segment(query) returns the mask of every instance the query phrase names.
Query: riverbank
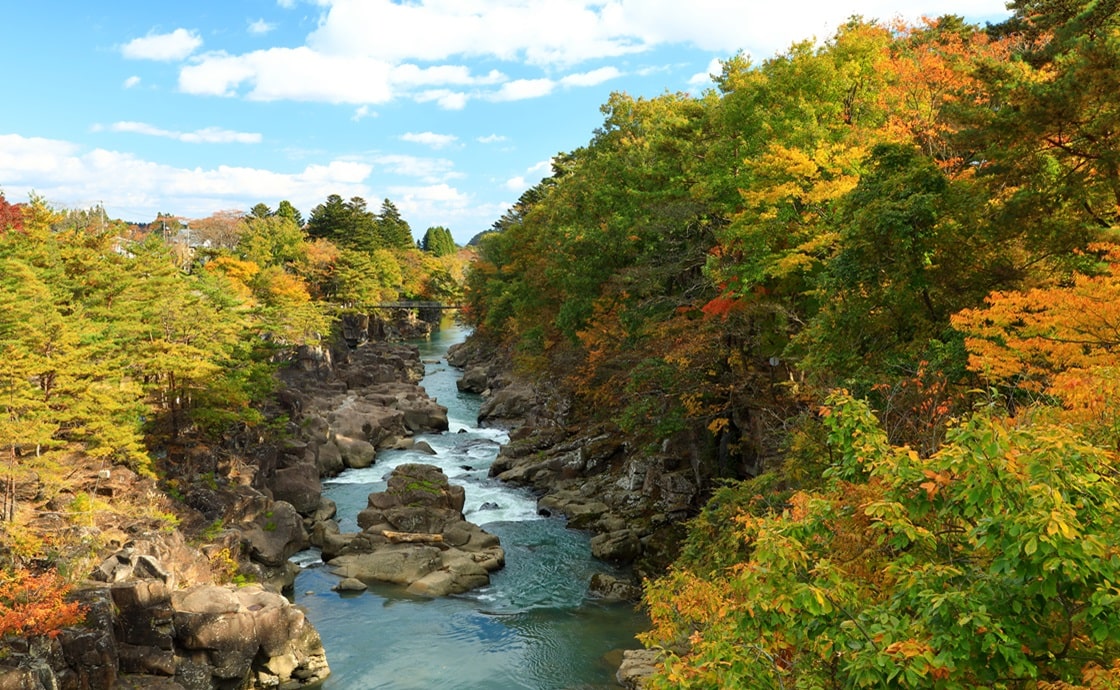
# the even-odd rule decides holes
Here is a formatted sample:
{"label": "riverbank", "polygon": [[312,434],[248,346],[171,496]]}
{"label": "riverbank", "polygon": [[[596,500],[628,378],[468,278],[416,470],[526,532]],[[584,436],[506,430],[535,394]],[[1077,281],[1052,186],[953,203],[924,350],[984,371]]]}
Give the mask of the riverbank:
{"label": "riverbank", "polygon": [[415,461],[440,465],[452,483],[466,487],[465,516],[499,537],[506,552],[506,567],[493,573],[488,587],[454,597],[437,599],[410,596],[400,586],[374,585],[361,594],[341,594],[331,591],[339,579],[318,563],[315,550],[297,555],[303,567],[295,582],[295,600],[320,631],[333,672],[324,689],[358,688],[478,690],[516,688],[547,690],[581,687],[618,687],[614,679],[623,648],[639,647],[633,636],[647,625],[644,617],[631,604],[598,600],[587,587],[593,574],[616,570],[591,557],[588,534],[567,528],[564,519],[539,516],[533,493],[490,479],[488,470],[508,437],[504,430],[476,426],[481,396],[460,392],[455,384],[461,374],[442,359],[448,346],[465,338],[464,331],[449,326],[418,347],[426,372],[420,384],[431,397],[447,408],[448,433],[415,435],[414,442],[429,444],[435,454],[409,449],[385,449],[368,468],[347,470],[323,481],[323,495],[335,504],[341,529],[355,529],[357,515],[370,492],[384,490],[384,479],[394,467]]}

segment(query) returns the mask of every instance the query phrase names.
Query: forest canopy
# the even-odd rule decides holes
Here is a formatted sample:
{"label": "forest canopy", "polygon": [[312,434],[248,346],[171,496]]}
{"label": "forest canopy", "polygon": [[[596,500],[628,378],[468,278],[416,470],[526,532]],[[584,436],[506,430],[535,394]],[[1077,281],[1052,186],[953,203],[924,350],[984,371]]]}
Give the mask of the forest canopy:
{"label": "forest canopy", "polygon": [[552,175],[530,190],[479,241],[479,256],[468,277],[469,315],[478,332],[504,345],[520,372],[570,395],[573,420],[609,425],[646,452],[685,438],[696,476],[705,480],[711,503],[692,522],[680,557],[668,575],[646,585],[654,628],[644,639],[666,659],[654,687],[1113,687],[1120,681],[1117,564],[1118,345],[1115,284],[1120,248],[1120,21],[1113,3],[1018,1],[1006,23],[980,28],[951,15],[910,25],[851,19],[824,43],[805,41],[757,64],[741,54],[724,60],[713,91],[640,98],[616,92],[602,108],[604,122],[584,147],[554,157]]}

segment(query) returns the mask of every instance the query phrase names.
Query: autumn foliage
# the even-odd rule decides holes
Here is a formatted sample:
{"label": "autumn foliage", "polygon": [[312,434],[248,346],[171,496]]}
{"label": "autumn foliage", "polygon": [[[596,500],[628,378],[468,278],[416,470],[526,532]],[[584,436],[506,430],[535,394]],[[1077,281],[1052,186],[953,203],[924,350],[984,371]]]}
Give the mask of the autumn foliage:
{"label": "autumn foliage", "polygon": [[866,405],[837,394],[822,411],[832,457],[821,489],[795,491],[781,512],[757,511],[721,496],[701,521],[723,520],[734,544],[718,543],[719,551],[738,550],[747,557],[726,567],[711,567],[722,560],[712,543],[698,540],[669,576],[646,590],[654,626],[644,641],[670,651],[658,688],[906,687],[915,688],[999,687],[1011,680],[1077,679],[1110,660],[1109,652],[1120,640],[1120,555],[1120,483],[1116,478],[1116,458],[1057,426],[1021,425],[984,411],[952,430],[945,446],[930,458],[889,444]]}
{"label": "autumn foliage", "polygon": [[84,611],[78,603],[66,600],[70,590],[70,585],[55,573],[35,574],[25,570],[0,573],[0,639],[13,635],[21,637],[45,635],[52,637],[57,636],[62,628],[78,624],[83,620]]}
{"label": "autumn foliage", "polygon": [[967,687],[1020,688],[1117,687],[1120,505],[1115,452],[1120,446],[1120,254],[1115,233],[1120,226],[1120,17],[1114,3],[1015,1],[1008,22],[980,28],[953,16],[890,24],[853,18],[823,42],[804,41],[758,63],[741,54],[724,59],[711,92],[641,98],[614,93],[602,109],[605,118],[586,146],[554,158],[552,175],[527,192],[483,239],[466,292],[472,324],[544,385],[566,396],[567,421],[602,424],[625,438],[629,448],[690,472],[708,503],[689,525],[683,555],[663,579],[653,570],[646,597],[655,625],[645,641],[668,655],[656,687],[730,688]]}

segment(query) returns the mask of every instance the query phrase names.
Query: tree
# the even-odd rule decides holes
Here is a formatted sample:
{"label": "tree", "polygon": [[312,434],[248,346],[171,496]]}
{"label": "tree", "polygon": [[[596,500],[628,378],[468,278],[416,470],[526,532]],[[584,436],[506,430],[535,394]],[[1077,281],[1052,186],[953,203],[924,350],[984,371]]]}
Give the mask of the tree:
{"label": "tree", "polygon": [[78,624],[83,620],[86,611],[76,602],[67,600],[71,586],[55,573],[36,574],[26,571],[0,572],[0,639],[10,636],[29,637],[44,635],[55,638],[62,628]]}
{"label": "tree", "polygon": [[421,241],[420,246],[422,250],[438,257],[446,256],[457,252],[457,247],[451,234],[450,230],[442,226],[429,227]]}
{"label": "tree", "polygon": [[406,249],[414,246],[414,240],[410,226],[401,216],[398,209],[387,197],[382,203],[380,210],[376,217],[377,232],[381,242],[381,247],[395,249]]}
{"label": "tree", "polygon": [[1017,291],[995,292],[988,296],[983,307],[964,310],[952,318],[953,327],[964,333],[969,355],[969,366],[987,385],[1008,386],[1014,401],[1042,394],[1053,397],[1063,406],[1059,418],[1077,423],[1080,429],[1106,443],[1120,441],[1120,423],[1115,414],[1120,398],[1120,245],[1104,244],[1093,247],[1106,263],[1102,272],[1095,275],[1077,275],[1067,284]]}
{"label": "tree", "polygon": [[17,230],[21,229],[23,224],[21,204],[12,204],[8,202],[0,190],[0,232],[7,232],[11,230]]}
{"label": "tree", "polygon": [[243,229],[242,220],[245,215],[241,210],[228,209],[215,212],[208,217],[192,220],[190,226],[195,237],[201,242],[208,242],[210,247],[216,249],[232,249],[237,245]]}
{"label": "tree", "polygon": [[273,213],[268,205],[263,203],[258,203],[251,208],[249,215],[259,219],[264,219],[273,215]]}
{"label": "tree", "polygon": [[260,217],[254,215],[243,218],[243,229],[236,249],[239,255],[262,266],[283,266],[295,264],[302,260],[305,250],[305,241],[303,232],[291,219],[276,215]]}
{"label": "tree", "polygon": [[302,215],[288,200],[281,200],[274,215],[291,220],[298,228],[303,228],[304,222]]}
{"label": "tree", "polygon": [[345,202],[337,195],[330,195],[325,203],[317,206],[312,210],[307,226],[307,231],[310,237],[327,239],[339,246],[359,251],[371,252],[384,246],[379,233],[377,217],[368,210],[365,200],[360,197],[354,197]]}
{"label": "tree", "polygon": [[1120,521],[1120,482],[1108,471],[1114,458],[1058,425],[1023,426],[982,411],[955,429],[944,449],[924,460],[907,448],[890,447],[866,405],[839,394],[822,409],[831,459],[820,490],[794,492],[779,510],[767,510],[766,499],[751,485],[723,490],[696,526],[693,538],[671,576],[647,589],[654,629],[644,636],[646,643],[671,650],[652,688],[755,687],[759,688],[862,687],[939,688],[1001,686],[1038,679],[1062,688],[1094,673],[1115,683],[1120,611],[1113,605],[1120,560],[1113,558]]}

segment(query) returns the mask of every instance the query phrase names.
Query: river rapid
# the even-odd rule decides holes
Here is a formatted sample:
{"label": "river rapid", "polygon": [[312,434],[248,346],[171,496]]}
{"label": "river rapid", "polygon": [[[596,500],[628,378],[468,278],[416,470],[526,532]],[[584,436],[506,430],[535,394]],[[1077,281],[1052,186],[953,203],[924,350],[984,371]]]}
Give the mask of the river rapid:
{"label": "river rapid", "polygon": [[613,678],[623,649],[640,647],[633,636],[649,624],[632,604],[607,604],[588,597],[587,582],[594,572],[613,572],[610,566],[591,558],[588,534],[567,529],[562,518],[539,517],[534,495],[488,478],[488,468],[508,438],[503,431],[476,427],[480,397],[459,393],[455,384],[460,374],[442,359],[449,346],[463,340],[467,332],[446,321],[443,329],[419,345],[427,373],[421,385],[448,410],[450,432],[417,436],[435,449],[435,456],[409,451],[382,451],[371,468],[347,471],[324,483],[324,495],[336,501],[341,531],[357,531],[356,514],[365,507],[369,492],[385,490],[387,474],[400,463],[417,462],[439,465],[452,482],[466,487],[465,518],[499,537],[506,554],[506,567],[492,574],[489,587],[437,600],[406,595],[403,587],[383,585],[358,594],[340,594],[330,590],[338,582],[313,549],[296,555],[302,569],[295,583],[295,602],[303,607],[321,635],[332,673],[323,686],[325,690],[507,690],[511,689],[564,690],[619,687]]}

